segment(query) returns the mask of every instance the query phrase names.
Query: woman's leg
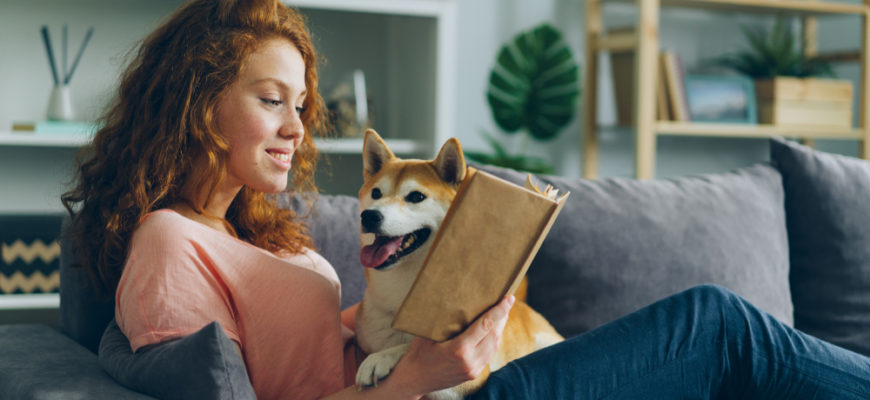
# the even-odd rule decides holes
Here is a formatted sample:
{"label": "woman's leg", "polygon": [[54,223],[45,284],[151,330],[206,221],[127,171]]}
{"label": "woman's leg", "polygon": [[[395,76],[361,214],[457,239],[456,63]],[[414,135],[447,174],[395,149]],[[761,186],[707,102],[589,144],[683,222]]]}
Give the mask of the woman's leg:
{"label": "woman's leg", "polygon": [[679,398],[730,399],[870,399],[870,359],[819,340],[788,327],[728,290],[719,287],[706,285],[677,294],[602,327],[514,361],[491,375],[486,385],[471,398],[476,399],[524,398],[529,399],[675,399]]}

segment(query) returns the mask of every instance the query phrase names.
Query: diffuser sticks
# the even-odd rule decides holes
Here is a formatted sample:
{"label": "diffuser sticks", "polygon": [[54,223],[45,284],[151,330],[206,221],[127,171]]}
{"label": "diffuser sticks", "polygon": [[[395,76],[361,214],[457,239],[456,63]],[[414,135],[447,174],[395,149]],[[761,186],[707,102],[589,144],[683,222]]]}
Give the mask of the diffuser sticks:
{"label": "diffuser sticks", "polygon": [[67,70],[67,29],[64,25],[62,45],[62,74],[58,73],[48,27],[44,25],[41,29],[41,32],[51,71],[53,80],[55,86],[64,85],[68,85],[77,67],[93,33],[94,28],[90,27],[87,32],[77,54],[73,60],[71,67]]}

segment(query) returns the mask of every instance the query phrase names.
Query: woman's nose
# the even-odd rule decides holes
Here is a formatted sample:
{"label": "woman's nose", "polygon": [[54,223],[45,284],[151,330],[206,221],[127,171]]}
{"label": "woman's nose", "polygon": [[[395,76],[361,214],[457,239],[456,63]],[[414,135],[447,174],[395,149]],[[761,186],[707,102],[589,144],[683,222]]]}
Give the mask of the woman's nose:
{"label": "woman's nose", "polygon": [[288,114],[279,132],[282,137],[293,140],[301,140],[304,134],[304,125],[301,119],[301,115],[296,109],[292,109]]}

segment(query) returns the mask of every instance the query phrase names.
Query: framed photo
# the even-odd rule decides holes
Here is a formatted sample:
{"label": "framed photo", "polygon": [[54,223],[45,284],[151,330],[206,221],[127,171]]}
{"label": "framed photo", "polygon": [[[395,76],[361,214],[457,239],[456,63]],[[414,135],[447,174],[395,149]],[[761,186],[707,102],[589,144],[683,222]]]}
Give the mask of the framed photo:
{"label": "framed photo", "polygon": [[757,124],[757,111],[753,79],[742,76],[721,76],[687,75],[685,81],[690,120],[694,122],[738,123]]}

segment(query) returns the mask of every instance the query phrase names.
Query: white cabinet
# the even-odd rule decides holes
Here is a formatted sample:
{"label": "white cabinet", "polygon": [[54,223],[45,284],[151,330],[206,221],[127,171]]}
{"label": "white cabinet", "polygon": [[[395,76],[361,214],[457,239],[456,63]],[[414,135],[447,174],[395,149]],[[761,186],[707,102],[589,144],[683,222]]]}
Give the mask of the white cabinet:
{"label": "white cabinet", "polygon": [[[372,101],[373,127],[386,139],[397,154],[418,157],[431,157],[445,140],[452,136],[455,56],[455,4],[453,0],[292,0],[285,2],[306,14],[315,44],[326,62],[321,65],[321,90],[323,94],[357,69],[364,70],[368,95]],[[62,211],[59,197],[70,182],[75,152],[87,139],[79,137],[43,136],[12,132],[8,121],[24,119],[0,108],[0,120],[6,126],[0,126],[0,213],[41,213]],[[322,171],[317,172],[318,185],[327,193],[355,193],[361,180],[360,152],[362,148],[362,137],[319,140],[318,145],[327,158]],[[17,89],[9,76],[0,81],[0,96],[15,96]],[[41,82],[48,78],[38,67],[26,78]],[[158,2],[153,6],[163,13],[177,5]],[[117,75],[101,77],[103,86],[111,87]],[[33,54],[30,58],[35,62],[44,62],[45,54]],[[110,26],[97,31],[96,35],[112,35]],[[89,53],[116,54],[115,49],[101,51],[89,49]],[[33,35],[38,35],[39,21],[33,21]],[[0,35],[0,48],[11,38]],[[34,4],[31,15],[42,13]],[[103,63],[121,63],[117,58]],[[92,104],[79,107],[84,109],[97,107]],[[25,3],[18,2],[18,7],[31,7]],[[84,7],[99,7],[95,2]],[[3,62],[15,63],[16,57]],[[53,24],[52,29],[59,30],[59,25]],[[91,46],[100,45],[95,39]]]}

